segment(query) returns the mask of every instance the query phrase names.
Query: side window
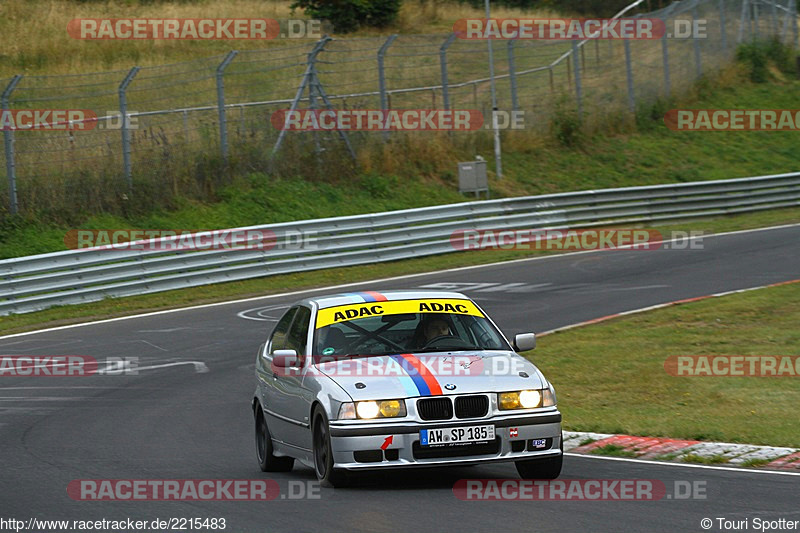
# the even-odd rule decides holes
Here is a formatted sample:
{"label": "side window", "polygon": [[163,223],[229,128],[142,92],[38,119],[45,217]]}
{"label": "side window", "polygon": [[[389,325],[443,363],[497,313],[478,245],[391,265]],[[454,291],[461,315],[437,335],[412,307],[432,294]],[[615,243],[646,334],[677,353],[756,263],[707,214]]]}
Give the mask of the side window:
{"label": "side window", "polygon": [[298,355],[302,357],[306,352],[308,334],[308,330],[311,314],[311,310],[305,307],[299,307],[295,318],[291,326],[286,342],[285,349],[292,349],[296,351]]}
{"label": "side window", "polygon": [[275,350],[284,349],[286,342],[287,333],[291,323],[297,311],[298,307],[293,307],[286,312],[278,322],[270,337],[269,355],[273,355]]}

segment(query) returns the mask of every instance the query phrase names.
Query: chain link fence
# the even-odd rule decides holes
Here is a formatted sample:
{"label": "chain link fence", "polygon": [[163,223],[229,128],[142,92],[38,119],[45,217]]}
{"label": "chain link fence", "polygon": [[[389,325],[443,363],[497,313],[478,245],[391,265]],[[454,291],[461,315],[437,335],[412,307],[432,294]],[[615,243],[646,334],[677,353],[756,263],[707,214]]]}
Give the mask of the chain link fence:
{"label": "chain link fence", "polygon": [[[487,41],[459,39],[452,35],[394,35],[387,37],[276,42],[266,50],[242,51],[175,64],[63,76],[19,76],[1,80],[3,109],[88,109],[100,117],[94,129],[69,131],[4,131],[0,218],[19,212],[58,214],[72,210],[124,212],[132,197],[144,202],[177,195],[200,194],[229,179],[231,168],[244,171],[274,171],[281,160],[312,155],[317,159],[346,156],[347,149],[340,136],[292,132],[281,151],[274,150],[280,133],[269,120],[273,112],[287,108],[296,100],[300,108],[318,108],[322,89],[335,109],[475,109],[491,115]],[[685,0],[651,13],[642,13],[639,0],[623,16],[664,19],[668,33],[660,40],[602,40],[568,41],[523,40],[493,41],[498,110],[524,110],[527,129],[546,129],[560,108],[579,114],[582,120],[602,121],[684,92],[700,77],[730,63],[740,42],[775,37],[794,47],[797,42],[797,0]],[[356,148],[371,140],[384,140],[395,134],[349,133]],[[683,38],[668,34],[673,29],[691,27],[696,21],[701,32]],[[315,82],[306,86],[310,69]]]}

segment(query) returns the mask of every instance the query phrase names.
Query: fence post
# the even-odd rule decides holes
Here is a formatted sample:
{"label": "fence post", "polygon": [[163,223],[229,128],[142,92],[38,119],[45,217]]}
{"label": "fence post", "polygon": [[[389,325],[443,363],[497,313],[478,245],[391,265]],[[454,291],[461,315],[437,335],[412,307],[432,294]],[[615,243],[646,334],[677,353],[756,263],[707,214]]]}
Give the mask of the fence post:
{"label": "fence post", "polygon": [[[15,158],[13,130],[4,128],[4,145],[7,173],[9,184],[9,207],[12,215],[17,214],[18,209]],[[22,75],[15,75],[6,87],[2,94],[1,100],[2,104],[2,111],[10,110],[9,100],[10,96],[22,78]]]}
{"label": "fence post", "polygon": [[443,109],[449,109],[448,75],[447,68],[447,59],[446,54],[449,47],[454,41],[456,37],[456,33],[451,33],[441,46],[440,49],[440,62],[442,81],[443,105]]}
{"label": "fence post", "polygon": [[[377,54],[378,75],[381,110],[385,111],[389,109],[389,102],[387,94],[384,62],[386,52],[399,35],[394,34],[389,36],[380,48]],[[391,132],[387,131],[383,133],[384,140],[388,140]]]}
{"label": "fence post", "polygon": [[778,34],[778,26],[779,28],[778,17],[777,6],[776,4],[777,0],[772,0],[771,4],[771,15],[770,30],[772,34],[771,37],[776,38]]}
{"label": "fence post", "polygon": [[627,83],[629,106],[631,112],[635,112],[636,108],[633,73],[632,61],[630,43],[630,39],[625,39],[624,42],[625,59],[626,63]]}
{"label": "fence post", "polygon": [[694,30],[696,26],[695,22],[699,19],[697,8],[697,2],[695,2],[692,11],[692,36],[695,60],[696,72],[697,79],[701,77],[703,73],[702,69],[702,65],[700,43],[699,39]]}
{"label": "fence post", "polygon": [[572,51],[574,72],[576,89],[577,106],[578,110],[579,118],[583,118],[583,95],[581,75],[580,68],[580,64],[578,56],[578,40],[572,40]]}
{"label": "fence post", "polygon": [[671,85],[670,70],[669,61],[668,38],[666,32],[665,32],[661,39],[662,43],[662,52],[663,62],[664,78],[665,96],[668,100],[671,96]]}
{"label": "fence post", "polygon": [[[316,43],[311,51],[307,56],[307,63],[300,86],[290,106],[290,112],[296,111],[304,91],[310,84],[314,75],[315,69],[314,65],[317,59],[318,54],[322,51],[327,43],[333,39],[326,35]],[[270,162],[273,161],[282,144],[286,134],[286,127],[282,127],[270,156]]]}
{"label": "fence post", "polygon": [[511,89],[512,110],[516,112],[519,108],[518,103],[517,86],[517,82],[514,58],[514,47],[515,39],[509,39],[507,45],[508,53],[509,73]]}
{"label": "fence post", "polygon": [[760,40],[760,17],[759,2],[757,1],[752,4],[753,13],[754,29],[754,35],[756,40]]}
{"label": "fence post", "polygon": [[788,25],[790,20],[791,14],[791,2],[790,2],[787,9],[783,20],[780,37],[781,43],[785,45],[787,42]]}
{"label": "fence post", "polygon": [[228,160],[228,146],[225,101],[224,92],[224,71],[230,63],[237,55],[238,51],[234,50],[230,52],[218,66],[216,70],[216,81],[220,135],[220,146],[223,163],[227,168]]}
{"label": "fence post", "polygon": [[388,110],[388,101],[386,91],[385,69],[384,66],[385,53],[398,36],[397,33],[389,36],[380,48],[377,54],[378,74],[381,110]]}
{"label": "fence post", "polygon": [[[740,24],[738,36],[737,43],[742,43],[744,39],[745,35],[745,30],[748,18],[748,12],[749,4],[748,0],[742,0],[742,6],[740,20]],[[749,38],[749,31],[748,36]]]}
{"label": "fence post", "polygon": [[720,27],[721,29],[721,43],[723,54],[727,54],[727,40],[726,17],[726,4],[725,0],[719,0]]}
{"label": "fence post", "polygon": [[131,192],[133,187],[132,182],[130,152],[130,134],[129,127],[130,123],[127,111],[127,103],[126,92],[127,88],[141,67],[135,66],[128,73],[119,86],[119,97],[121,118],[122,122],[121,127],[124,175],[126,180],[129,192]]}

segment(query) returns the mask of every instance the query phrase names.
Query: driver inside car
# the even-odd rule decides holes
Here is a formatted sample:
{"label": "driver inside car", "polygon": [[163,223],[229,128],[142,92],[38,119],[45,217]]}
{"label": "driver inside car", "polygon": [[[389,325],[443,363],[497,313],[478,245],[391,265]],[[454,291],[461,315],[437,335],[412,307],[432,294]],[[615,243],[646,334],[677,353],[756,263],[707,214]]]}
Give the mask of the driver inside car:
{"label": "driver inside car", "polygon": [[449,325],[445,320],[439,318],[435,318],[426,322],[423,328],[426,340],[425,342],[427,343],[438,337],[451,335]]}
{"label": "driver inside car", "polygon": [[434,315],[425,315],[419,324],[416,332],[412,340],[412,349],[422,349],[431,341],[439,337],[452,335],[449,321],[444,318]]}

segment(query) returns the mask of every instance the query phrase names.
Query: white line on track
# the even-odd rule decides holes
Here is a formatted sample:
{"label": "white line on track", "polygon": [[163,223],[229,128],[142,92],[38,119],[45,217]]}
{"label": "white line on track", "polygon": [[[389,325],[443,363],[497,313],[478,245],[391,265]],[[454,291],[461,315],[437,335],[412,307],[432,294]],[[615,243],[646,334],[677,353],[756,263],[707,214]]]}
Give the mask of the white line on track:
{"label": "white line on track", "polygon": [[[289,292],[185,307],[86,322],[0,336],[0,340],[22,336],[81,327],[89,325],[107,323],[206,308],[278,298],[308,293],[365,285],[371,283],[385,283],[385,282],[439,274],[500,266],[525,262],[550,260],[561,257],[606,252],[613,252],[617,250],[598,249],[543,256],[470,266],[371,280],[362,281],[325,287],[320,287]],[[705,239],[723,236],[770,231],[791,228],[800,227],[800,223],[719,233],[689,238],[693,239]],[[649,243],[650,245],[670,242],[685,241],[685,238]],[[619,249],[631,248],[627,246]]]}
{"label": "white line on track", "polygon": [[667,466],[687,468],[694,468],[732,472],[744,474],[768,474],[790,476],[800,476],[800,472],[785,472],[773,470],[760,470],[743,468],[681,463],[663,462],[629,458],[611,457],[595,455],[588,455],[565,452],[565,456],[614,461],[630,462],[649,465],[660,466]]}

